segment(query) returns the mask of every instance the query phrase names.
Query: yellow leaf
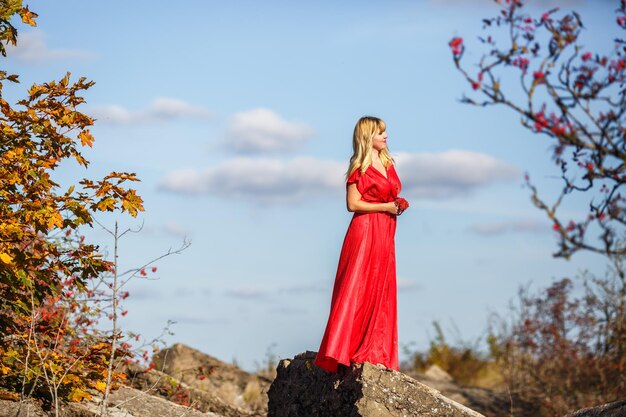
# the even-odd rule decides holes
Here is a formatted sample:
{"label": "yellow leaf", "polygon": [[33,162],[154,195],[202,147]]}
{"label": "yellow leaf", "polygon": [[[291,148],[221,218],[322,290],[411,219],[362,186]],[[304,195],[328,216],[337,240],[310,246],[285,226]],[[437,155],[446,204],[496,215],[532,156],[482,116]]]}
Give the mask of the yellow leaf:
{"label": "yellow leaf", "polygon": [[83,146],[87,146],[91,147],[93,143],[94,139],[89,130],[90,129],[87,129],[78,134],[78,138],[80,138]]}
{"label": "yellow leaf", "polygon": [[33,86],[28,90],[28,94],[31,96],[31,100],[32,99],[36,98],[45,92],[45,87],[41,85],[33,84]]}
{"label": "yellow leaf", "polygon": [[95,389],[103,393],[105,392],[106,386],[106,382],[102,381],[97,381],[95,384]]}
{"label": "yellow leaf", "polygon": [[8,374],[8,373],[12,370],[3,364],[0,364],[0,372],[4,375]]}
{"label": "yellow leaf", "polygon": [[51,229],[56,226],[57,227],[61,228],[63,225],[63,219],[60,213],[56,212],[55,212],[48,218],[47,222],[48,228]]}
{"label": "yellow leaf", "polygon": [[131,216],[136,217],[139,211],[144,211],[143,200],[140,196],[136,195],[135,190],[131,189],[126,193],[122,202],[122,209],[128,211]]}
{"label": "yellow leaf", "polygon": [[79,376],[78,376],[74,374],[69,374],[64,378],[62,383],[66,385],[80,383],[81,380],[80,380]]}
{"label": "yellow leaf", "polygon": [[13,259],[9,254],[5,253],[0,253],[0,259],[3,263],[7,264],[11,264]]}
{"label": "yellow leaf", "polygon": [[73,152],[72,155],[80,165],[87,167],[89,163],[79,152]]}
{"label": "yellow leaf", "polygon": [[78,388],[75,388],[70,394],[68,398],[70,401],[75,402],[79,402],[83,400],[84,399],[91,400],[92,396],[88,393]]}
{"label": "yellow leaf", "polygon": [[97,209],[103,211],[107,210],[108,211],[112,211],[116,208],[115,207],[116,200],[110,197],[108,197],[98,203],[97,205]]}
{"label": "yellow leaf", "polygon": [[63,86],[63,87],[67,87],[67,86],[69,83],[70,72],[67,72],[65,76],[60,80],[59,84]]}
{"label": "yellow leaf", "polygon": [[110,347],[111,346],[107,343],[101,343],[91,346],[91,349],[94,350],[100,350],[105,349]]}
{"label": "yellow leaf", "polygon": [[7,350],[6,354],[6,358],[9,359],[15,359],[19,357],[19,353],[14,349],[11,349],[11,348]]}
{"label": "yellow leaf", "polygon": [[35,13],[30,11],[27,6],[23,8],[22,8],[20,12],[20,13],[23,23],[28,24],[33,27],[36,26],[35,18],[39,15]]}

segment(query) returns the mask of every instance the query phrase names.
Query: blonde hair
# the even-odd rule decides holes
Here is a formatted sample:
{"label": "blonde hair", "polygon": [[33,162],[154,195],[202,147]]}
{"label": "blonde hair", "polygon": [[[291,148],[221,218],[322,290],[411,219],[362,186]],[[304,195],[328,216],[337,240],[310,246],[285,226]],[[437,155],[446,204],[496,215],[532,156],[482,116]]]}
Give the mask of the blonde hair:
{"label": "blonde hair", "polygon": [[[356,169],[360,169],[362,174],[372,164],[371,156],[371,152],[373,144],[373,137],[378,134],[383,133],[386,129],[386,123],[380,118],[369,116],[364,116],[359,119],[354,129],[353,138],[353,154],[350,160],[350,164],[346,174],[346,178],[350,176]],[[379,152],[379,157],[381,161],[386,169],[394,162],[386,147]]]}

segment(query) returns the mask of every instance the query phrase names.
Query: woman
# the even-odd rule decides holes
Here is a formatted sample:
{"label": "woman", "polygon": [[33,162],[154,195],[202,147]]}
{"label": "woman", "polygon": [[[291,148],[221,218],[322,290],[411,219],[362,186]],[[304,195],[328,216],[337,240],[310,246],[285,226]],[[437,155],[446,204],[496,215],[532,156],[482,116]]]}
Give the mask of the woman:
{"label": "woman", "polygon": [[353,154],[347,174],[347,209],[354,214],[344,239],[335,280],[327,326],[314,363],[329,372],[337,372],[338,365],[349,366],[351,362],[369,362],[398,370],[395,241],[396,218],[408,205],[405,199],[397,198],[402,186],[386,144],[387,138],[385,122],[378,118],[366,116],[361,118],[355,126],[353,137]]}

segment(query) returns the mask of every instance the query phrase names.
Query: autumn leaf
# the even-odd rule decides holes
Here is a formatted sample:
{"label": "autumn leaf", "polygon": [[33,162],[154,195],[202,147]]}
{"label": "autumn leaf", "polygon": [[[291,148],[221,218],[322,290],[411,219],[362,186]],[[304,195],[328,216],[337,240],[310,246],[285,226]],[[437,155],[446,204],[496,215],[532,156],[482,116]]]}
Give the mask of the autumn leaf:
{"label": "autumn leaf", "polygon": [[48,225],[50,229],[55,228],[53,227],[62,228],[63,226],[63,218],[61,214],[55,211],[48,221]]}
{"label": "autumn leaf", "polygon": [[30,288],[31,284],[30,280],[29,280],[28,276],[24,270],[21,269],[17,271],[16,275],[20,280],[20,281],[25,287]]}
{"label": "autumn leaf", "polygon": [[128,211],[131,216],[136,217],[139,211],[144,211],[143,202],[142,198],[135,194],[134,190],[129,190],[122,201],[122,206],[123,210]]}
{"label": "autumn leaf", "polygon": [[94,139],[89,130],[90,129],[86,129],[78,134],[78,138],[81,139],[81,143],[83,146],[87,146],[91,147],[93,143]]}
{"label": "autumn leaf", "polygon": [[89,162],[79,153],[75,153],[74,157],[79,164],[85,167],[87,167],[87,166]]}
{"label": "autumn leaf", "polygon": [[84,399],[91,400],[92,396],[88,393],[78,388],[74,388],[76,389],[73,389],[68,398],[70,401],[75,402],[79,402],[83,400]]}
{"label": "autumn leaf", "polygon": [[106,386],[106,382],[102,381],[98,381],[94,384],[94,388],[99,391],[103,393],[105,392]]}
{"label": "autumn leaf", "polygon": [[29,25],[34,27],[37,26],[35,21],[34,19],[38,17],[38,14],[34,13],[29,10],[28,6],[26,6],[20,11],[21,19],[22,17],[22,22]]}
{"label": "autumn leaf", "polygon": [[81,382],[81,380],[79,376],[74,374],[69,374],[63,379],[62,383],[65,385],[76,384]]}
{"label": "autumn leaf", "polygon": [[33,84],[29,90],[28,89],[29,98],[30,100],[34,100],[36,99],[43,94],[46,90],[44,86],[36,84]]}
{"label": "autumn leaf", "polygon": [[115,205],[116,201],[114,198],[108,197],[100,201],[96,206],[98,210],[105,211],[112,211],[115,209]]}
{"label": "autumn leaf", "polygon": [[12,264],[13,259],[9,254],[5,253],[0,253],[0,259],[3,263],[8,264]]}

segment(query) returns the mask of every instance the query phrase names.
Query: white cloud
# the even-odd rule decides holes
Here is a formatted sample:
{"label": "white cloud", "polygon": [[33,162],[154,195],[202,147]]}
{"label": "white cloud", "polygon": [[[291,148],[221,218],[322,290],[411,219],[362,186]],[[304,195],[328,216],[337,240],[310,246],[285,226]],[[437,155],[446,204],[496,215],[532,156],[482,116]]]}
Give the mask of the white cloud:
{"label": "white cloud", "polygon": [[233,116],[226,135],[225,146],[239,153],[254,153],[284,151],[294,150],[304,144],[314,133],[313,129],[305,123],[297,122],[288,122],[271,110],[263,108],[258,108],[238,113]]}
{"label": "white cloud", "polygon": [[169,191],[187,194],[213,194],[225,197],[247,198],[263,203],[295,202],[311,196],[335,192],[341,189],[343,181],[344,164],[334,161],[305,157],[301,157],[286,161],[276,159],[262,158],[238,157],[203,170],[185,169],[172,172],[162,180],[160,187]]}
{"label": "white cloud", "polygon": [[[342,192],[344,188],[344,173],[347,168],[347,163],[310,157],[299,157],[288,160],[269,158],[237,157],[203,169],[188,168],[171,172],[160,183],[160,189],[183,194],[213,195],[246,199],[261,203],[284,203],[299,202],[311,197],[329,195]],[[424,199],[437,199],[465,195],[471,191],[497,181],[517,179],[520,174],[517,169],[488,155],[475,152],[454,150],[436,154],[422,153],[397,155],[398,170],[403,186],[402,195]]]}
{"label": "white cloud", "polygon": [[465,195],[478,188],[499,181],[508,181],[521,178],[521,172],[516,168],[489,155],[472,151],[456,150],[451,150],[439,153],[399,153],[393,156],[397,163],[397,170],[403,186],[402,194],[413,196],[419,198],[437,199]]}
{"label": "white cloud", "polygon": [[469,230],[476,234],[487,236],[499,235],[511,232],[520,232],[543,233],[550,231],[550,225],[546,223],[532,220],[515,220],[513,221],[492,222],[476,224],[472,225]]}
{"label": "white cloud", "polygon": [[7,45],[7,57],[14,57],[18,60],[27,63],[35,63],[44,62],[61,59],[74,58],[85,59],[94,57],[94,54],[84,51],[65,49],[50,49],[46,44],[43,32],[39,30],[25,31],[19,32],[17,40],[17,46]]}
{"label": "white cloud", "polygon": [[192,105],[185,101],[176,98],[158,97],[153,100],[144,110],[132,111],[118,105],[90,106],[88,111],[97,119],[97,123],[116,124],[132,124],[156,122],[183,118],[212,119],[215,115],[204,107]]}

